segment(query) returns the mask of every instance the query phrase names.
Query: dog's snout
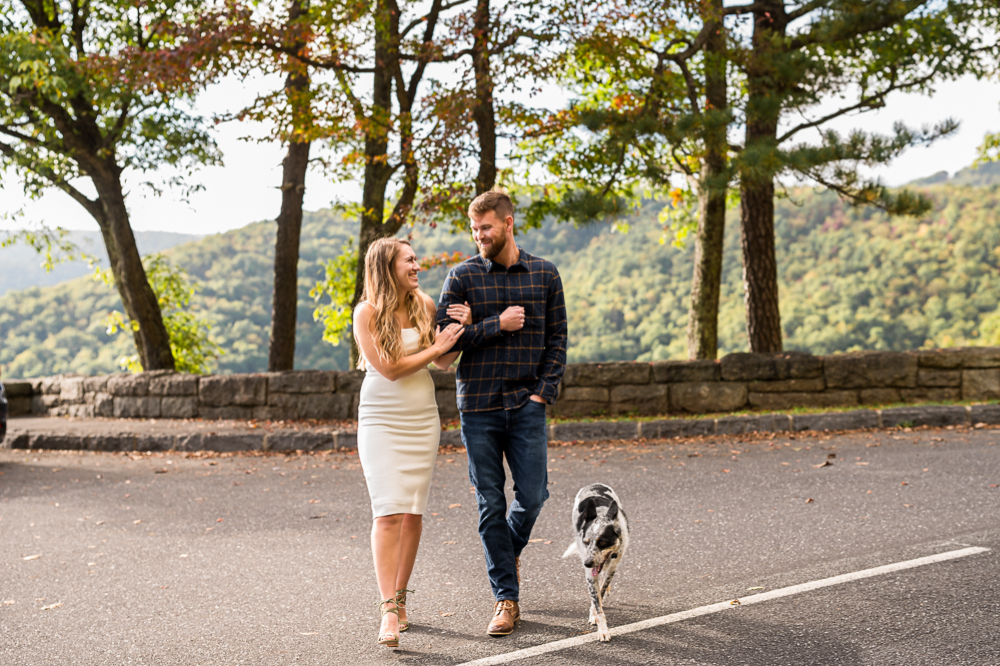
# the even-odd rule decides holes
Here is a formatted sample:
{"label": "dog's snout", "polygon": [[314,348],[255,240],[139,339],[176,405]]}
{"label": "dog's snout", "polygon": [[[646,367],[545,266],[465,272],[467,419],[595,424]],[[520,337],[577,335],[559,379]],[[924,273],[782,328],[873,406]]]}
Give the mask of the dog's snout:
{"label": "dog's snout", "polygon": [[584,567],[589,568],[590,568],[594,567],[594,563],[592,558],[587,558],[584,562]]}

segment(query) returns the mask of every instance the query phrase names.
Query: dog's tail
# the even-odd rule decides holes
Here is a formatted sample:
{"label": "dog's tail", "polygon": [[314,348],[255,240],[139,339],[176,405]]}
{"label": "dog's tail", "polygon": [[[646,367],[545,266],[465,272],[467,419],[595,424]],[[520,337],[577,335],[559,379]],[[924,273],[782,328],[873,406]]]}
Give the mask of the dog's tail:
{"label": "dog's tail", "polygon": [[562,556],[562,558],[568,557],[574,554],[578,554],[579,552],[577,542],[574,540],[567,549]]}

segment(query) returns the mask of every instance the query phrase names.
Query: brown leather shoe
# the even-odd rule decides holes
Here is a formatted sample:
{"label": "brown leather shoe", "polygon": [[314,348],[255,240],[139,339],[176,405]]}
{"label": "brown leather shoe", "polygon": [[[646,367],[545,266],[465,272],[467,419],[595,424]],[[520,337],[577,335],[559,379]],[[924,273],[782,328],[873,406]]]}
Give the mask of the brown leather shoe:
{"label": "brown leather shoe", "polygon": [[510,600],[503,600],[495,602],[494,615],[488,627],[487,632],[489,636],[502,636],[510,634],[514,631],[515,623],[520,620],[520,615],[518,603]]}

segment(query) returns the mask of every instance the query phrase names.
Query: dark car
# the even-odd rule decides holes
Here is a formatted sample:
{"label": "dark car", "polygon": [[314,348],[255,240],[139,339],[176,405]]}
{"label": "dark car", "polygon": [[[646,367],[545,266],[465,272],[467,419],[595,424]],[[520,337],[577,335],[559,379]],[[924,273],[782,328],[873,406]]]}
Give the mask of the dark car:
{"label": "dark car", "polygon": [[3,442],[6,434],[7,426],[8,406],[2,382],[0,385],[0,443]]}

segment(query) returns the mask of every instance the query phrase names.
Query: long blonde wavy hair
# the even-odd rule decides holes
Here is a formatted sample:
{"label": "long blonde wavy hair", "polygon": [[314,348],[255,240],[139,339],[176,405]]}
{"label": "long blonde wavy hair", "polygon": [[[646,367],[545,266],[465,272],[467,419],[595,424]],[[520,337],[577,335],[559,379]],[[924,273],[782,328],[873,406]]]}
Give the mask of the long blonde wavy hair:
{"label": "long blonde wavy hair", "polygon": [[[401,331],[395,313],[399,305],[399,290],[393,267],[403,245],[410,246],[408,241],[395,238],[380,238],[370,245],[365,255],[365,277],[362,301],[366,301],[373,310],[371,325],[374,342],[380,359],[384,362],[396,362],[405,355]],[[404,298],[407,317],[411,326],[419,333],[421,349],[428,347],[434,343],[434,328],[432,319],[428,313],[424,301],[424,293],[419,288],[407,292]],[[364,357],[359,354],[358,369],[365,369]]]}

